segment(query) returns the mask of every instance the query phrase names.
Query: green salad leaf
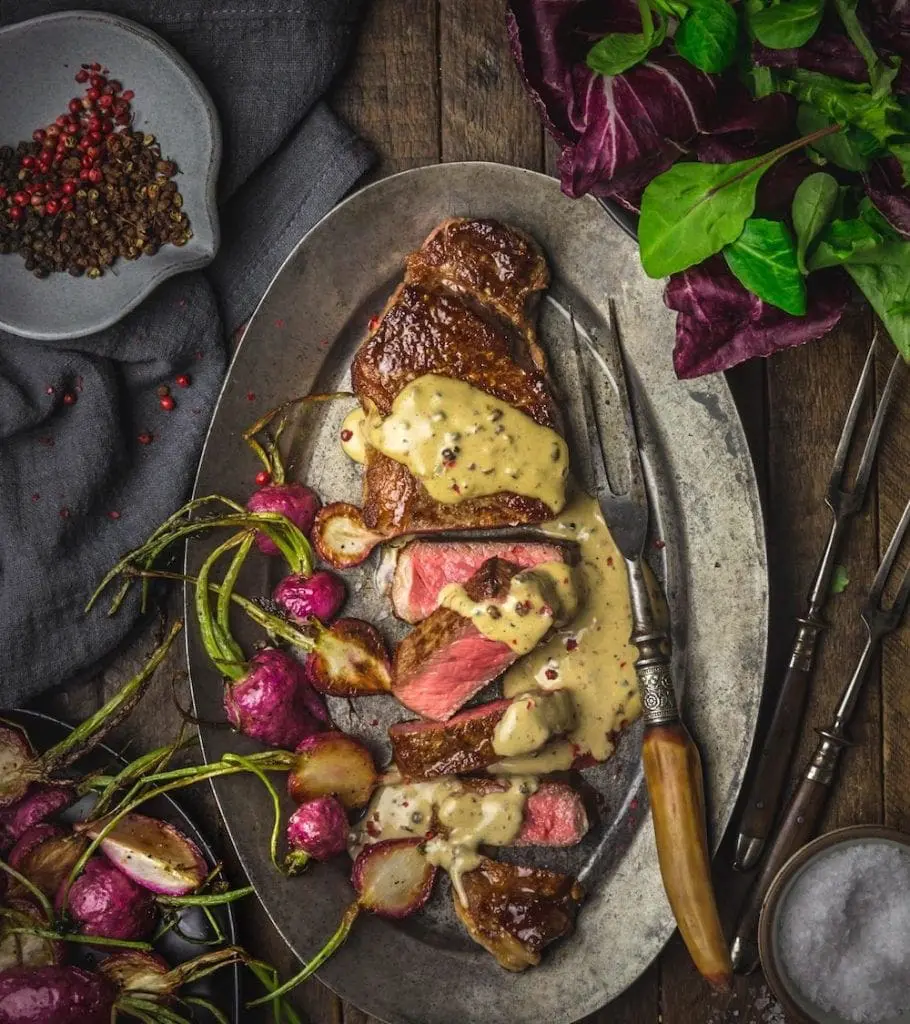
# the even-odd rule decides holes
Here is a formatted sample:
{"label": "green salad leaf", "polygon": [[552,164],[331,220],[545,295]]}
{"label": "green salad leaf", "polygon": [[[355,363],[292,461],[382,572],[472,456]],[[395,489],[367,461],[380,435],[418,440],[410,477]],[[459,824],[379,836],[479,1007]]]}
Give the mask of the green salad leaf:
{"label": "green salad leaf", "polygon": [[865,133],[877,149],[877,153],[866,153],[867,156],[891,153],[902,165],[905,181],[910,181],[910,116],[896,97],[889,92],[878,94],[869,83],[853,83],[817,72],[795,68],[787,78],[781,79],[780,88],[797,97],[801,103],[809,104],[833,122],[854,127]]}
{"label": "green salad leaf", "polygon": [[796,243],[787,225],[780,221],[751,218],[746,222],[741,236],[722,250],[729,269],[747,289],[764,301],[797,316],[805,315],[807,308],[806,283],[798,265]]}
{"label": "green salad leaf", "polygon": [[[738,238],[754,209],[757,186],[763,174],[778,160],[790,152],[816,141],[818,134],[796,140],[759,157],[727,164],[695,163],[679,163],[653,179],[643,193],[638,232],[642,265],[649,276],[659,278],[685,269],[717,253]],[[838,130],[834,127],[825,129],[826,133]]]}
{"label": "green salad leaf", "polygon": [[895,64],[886,64],[874,49],[857,16],[858,0],[833,0],[833,5],[837,11],[850,39],[862,55],[867,65],[873,93],[880,95],[890,90],[891,83],[899,70]]}
{"label": "green salad leaf", "polygon": [[690,9],[680,22],[674,37],[677,52],[690,63],[701,70],[710,73],[719,73],[731,65],[736,58],[738,35],[738,20],[734,8],[725,0],[690,0]]}
{"label": "green salad leaf", "polygon": [[747,14],[749,28],[757,40],[765,46],[774,49],[787,49],[800,47],[810,40],[819,27],[825,8],[825,0],[782,0],[784,1],[757,11],[749,10]]}
{"label": "green salad leaf", "polygon": [[642,22],[642,33],[611,33],[598,41],[589,51],[587,57],[587,65],[597,73],[610,76],[620,74],[644,60],[650,51],[664,41],[666,34],[666,23],[658,16],[655,21],[648,0],[637,0]]}
{"label": "green salad leaf", "polygon": [[802,181],[795,192],[792,204],[792,219],[796,236],[796,259],[800,272],[807,275],[806,256],[807,249],[834,215],[840,195],[839,187],[835,178],[825,172],[818,172],[810,175]]}
{"label": "green salad leaf", "polygon": [[896,233],[867,198],[860,203],[858,216],[851,218],[837,218],[831,221],[820,235],[817,245],[808,262],[809,269],[814,270],[847,264],[880,265],[889,264],[910,269],[910,244]]}
{"label": "green salad leaf", "polygon": [[874,264],[849,261],[843,265],[881,320],[897,348],[906,361],[910,363],[910,274],[907,266],[894,263]]}
{"label": "green salad leaf", "polygon": [[[874,141],[861,134],[857,141],[857,133],[853,131],[843,131],[836,134],[827,136],[819,140],[811,147],[810,152],[815,151],[826,160],[843,169],[858,172],[865,172],[869,167],[870,159],[862,152],[861,144],[865,138],[867,147],[874,151],[877,147]],[[801,134],[808,134],[833,124],[833,120],[808,104],[799,104],[797,112],[797,127]]]}
{"label": "green salad leaf", "polygon": [[838,563],[835,567],[831,583],[831,594],[839,594],[845,591],[850,581],[846,567]]}

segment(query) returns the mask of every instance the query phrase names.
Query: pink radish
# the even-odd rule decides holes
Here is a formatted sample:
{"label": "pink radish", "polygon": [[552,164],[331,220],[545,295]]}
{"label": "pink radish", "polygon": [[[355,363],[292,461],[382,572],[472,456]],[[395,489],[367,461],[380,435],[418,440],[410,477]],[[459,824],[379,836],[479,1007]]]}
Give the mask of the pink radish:
{"label": "pink radish", "polygon": [[353,865],[351,880],[358,898],[345,911],[340,926],[316,956],[295,976],[268,995],[249,1003],[247,1007],[254,1007],[279,997],[314,974],[342,945],[361,910],[365,910],[382,917],[398,919],[408,916],[424,906],[431,896],[437,869],[428,862],[423,850],[424,839],[393,839],[378,842],[363,848]]}
{"label": "pink radish", "polygon": [[83,722],[60,742],[42,755],[35,755],[21,730],[4,726],[0,727],[0,807],[7,807],[23,799],[32,783],[46,783],[60,770],[70,765],[96,744],[133,709],[145,690],[155,670],[164,658],[175,637],[182,627],[182,623],[176,621],[165,640],[154,652],[141,671],[98,711]]}
{"label": "pink radish", "polygon": [[354,738],[340,731],[327,731],[307,738],[296,748],[294,761],[290,764],[288,778],[288,793],[298,803],[329,795],[336,796],[347,809],[356,809],[366,806],[378,782],[378,776],[372,756],[367,748]]}
{"label": "pink radish", "polygon": [[[309,535],[321,503],[317,494],[311,489],[298,483],[273,483],[253,493],[247,501],[246,507],[249,512],[254,513],[266,512],[279,514],[290,520],[305,535]],[[275,555],[279,553],[279,549],[274,540],[261,531],[257,536],[257,546],[262,553],[268,555]]]}
{"label": "pink radish", "polygon": [[101,976],[73,966],[45,966],[36,968],[20,967],[0,972],[0,1024],[110,1024],[117,991]]}
{"label": "pink radish", "polygon": [[320,861],[328,860],[346,850],[348,830],[348,821],[343,805],[334,796],[321,796],[302,804],[294,812],[289,820],[287,831],[287,840],[291,850],[286,859],[285,864],[289,874],[294,875],[302,871],[311,858]]}
{"label": "pink radish", "polygon": [[[136,813],[126,813],[100,841],[100,848],[109,861],[127,878],[137,885],[154,893],[170,896],[183,896],[197,891],[206,879],[209,869],[201,852],[195,844],[172,824]],[[93,840],[101,834],[108,818],[78,826],[79,831]]]}
{"label": "pink radish", "polygon": [[153,930],[156,918],[156,908],[153,895],[136,884],[103,857],[92,857],[87,861],[83,871],[71,885],[64,881],[57,893],[56,908],[58,912],[68,915],[78,932],[88,936],[134,941],[145,939]]}
{"label": "pink radish", "polygon": [[30,827],[41,822],[64,809],[73,802],[73,790],[69,784],[34,784],[29,787],[23,797],[14,804],[0,809],[0,853],[6,853]]}
{"label": "pink radish", "polygon": [[56,825],[42,823],[31,827],[20,839],[9,855],[9,864],[26,878],[50,899],[54,898],[61,885],[66,881],[89,844],[85,839]]}
{"label": "pink radish", "polygon": [[339,576],[324,570],[315,572],[309,577],[293,574],[280,581],[273,592],[273,600],[288,616],[291,620],[299,624],[304,624],[314,617],[325,623],[329,622],[338,612],[345,600],[345,585]]}
{"label": "pink radish", "polygon": [[240,732],[275,747],[292,749],[304,739],[324,728],[329,721],[328,712],[318,695],[312,690],[303,667],[295,659],[276,648],[265,648],[254,655],[225,686],[224,705],[228,720]]}

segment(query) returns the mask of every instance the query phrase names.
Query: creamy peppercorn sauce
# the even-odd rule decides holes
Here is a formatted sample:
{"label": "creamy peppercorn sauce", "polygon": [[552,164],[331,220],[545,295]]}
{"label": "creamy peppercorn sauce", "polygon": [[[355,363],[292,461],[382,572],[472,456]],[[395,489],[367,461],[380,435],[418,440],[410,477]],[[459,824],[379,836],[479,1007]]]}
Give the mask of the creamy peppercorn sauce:
{"label": "creamy peppercorn sauce", "polygon": [[363,847],[379,840],[430,836],[425,847],[426,859],[447,871],[461,900],[465,902],[461,881],[462,875],[478,867],[482,860],[479,850],[481,846],[507,846],[514,842],[521,830],[527,799],[539,786],[535,777],[514,776],[504,790],[484,793],[469,789],[456,776],[446,776],[430,782],[382,786],[374,796],[363,819],[349,837],[349,852],[354,859]]}
{"label": "creamy peppercorn sauce", "polygon": [[[485,635],[509,644],[522,656],[504,675],[503,692],[514,701],[496,730],[493,749],[503,758],[488,770],[495,774],[535,775],[569,768],[579,756],[603,761],[613,753],[617,733],[641,712],[634,664],[638,651],[630,644],[631,608],[626,567],[595,500],[578,490],[567,501],[568,449],[563,438],[521,412],[465,382],[428,373],[410,383],[395,399],[390,415],[384,418],[356,409],[343,421],[341,446],[352,459],[363,462],[368,444],[408,467],[435,500],[447,503],[508,491],[540,499],[554,510],[554,518],[540,525],[541,531],[559,540],[575,543],[580,554],[576,567],[551,562],[516,575],[503,602],[473,602],[457,583],[443,589],[440,603],[465,616]],[[571,697],[571,707],[539,700],[534,695],[563,691]]]}
{"label": "creamy peppercorn sauce", "polygon": [[346,444],[354,448],[354,427],[358,426],[366,443],[409,469],[435,501],[446,504],[507,492],[541,500],[556,514],[563,508],[569,461],[566,441],[552,429],[540,425],[523,412],[465,382],[434,374],[426,374],[409,383],[397,396],[387,417],[368,411],[361,421],[354,417],[341,428],[353,434]]}

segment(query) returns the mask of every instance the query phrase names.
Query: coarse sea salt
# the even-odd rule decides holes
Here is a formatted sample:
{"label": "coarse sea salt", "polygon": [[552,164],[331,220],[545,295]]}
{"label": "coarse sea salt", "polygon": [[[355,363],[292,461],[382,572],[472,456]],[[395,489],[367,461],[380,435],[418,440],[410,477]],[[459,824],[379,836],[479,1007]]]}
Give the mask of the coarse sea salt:
{"label": "coarse sea salt", "polygon": [[875,840],[843,844],[820,855],[806,866],[784,898],[778,914],[778,957],[791,983],[810,1004],[855,1024],[880,1024],[905,1019],[910,1023],[910,851],[894,842]]}

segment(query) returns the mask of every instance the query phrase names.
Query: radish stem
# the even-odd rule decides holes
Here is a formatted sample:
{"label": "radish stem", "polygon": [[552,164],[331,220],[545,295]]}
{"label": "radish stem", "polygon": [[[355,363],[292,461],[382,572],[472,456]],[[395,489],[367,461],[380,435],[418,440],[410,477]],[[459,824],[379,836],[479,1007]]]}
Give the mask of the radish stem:
{"label": "radish stem", "polygon": [[277,791],[262,769],[248,758],[238,754],[230,753],[224,755],[223,761],[230,763],[236,762],[257,776],[265,787],[272,799],[274,814],[274,819],[272,833],[270,839],[270,854],[273,865],[280,871],[282,870],[278,862],[278,846],[281,829],[281,808],[280,799]]}
{"label": "radish stem", "polygon": [[238,549],[224,578],[218,597],[216,612],[216,620],[223,631],[228,634],[230,633],[229,615],[230,611],[230,598],[236,586],[238,576],[245,560],[255,540],[255,534],[251,532],[246,535]]}
{"label": "radish stem", "polygon": [[49,929],[20,927],[7,929],[9,934],[29,934],[49,940],[62,941],[83,945],[145,951],[150,951],[154,948],[150,942],[114,939],[97,936],[88,936],[79,934],[61,933]]}
{"label": "radish stem", "polygon": [[65,738],[40,757],[40,761],[48,774],[66,767],[81,756],[90,741],[96,742],[108,731],[131,712],[153,674],[164,658],[177,635],[183,627],[182,621],[178,620],[172,626],[167,636],[136,676],[132,679],[99,710],[87,718]]}
{"label": "radish stem", "polygon": [[301,971],[268,995],[247,1003],[246,1007],[250,1009],[280,997],[310,977],[333,955],[346,939],[360,911],[360,904],[356,902],[348,907],[338,928],[325,945],[312,960],[307,963]]}
{"label": "radish stem", "polygon": [[225,631],[216,628],[216,623],[212,616],[208,587],[209,574],[214,563],[226,552],[242,544],[246,537],[246,533],[236,535],[215,548],[205,560],[201,568],[195,594],[195,608],[202,641],[208,655],[219,667],[220,671],[232,680],[242,679],[246,673],[245,660],[243,653],[239,646]]}
{"label": "radish stem", "polygon": [[218,893],[190,895],[175,897],[158,895],[155,901],[163,906],[174,907],[201,906],[213,906],[231,903],[253,894],[255,890],[251,885],[243,888]]}
{"label": "radish stem", "polygon": [[28,891],[33,898],[38,902],[44,912],[45,918],[48,922],[53,922],[55,918],[54,912],[50,902],[43,892],[30,880],[4,861],[0,859],[0,868],[5,872],[16,882]]}
{"label": "radish stem", "polygon": [[195,997],[185,997],[181,1001],[191,1006],[197,1006],[204,1009],[213,1018],[217,1024],[231,1024],[228,1018],[212,1002],[197,996]]}

